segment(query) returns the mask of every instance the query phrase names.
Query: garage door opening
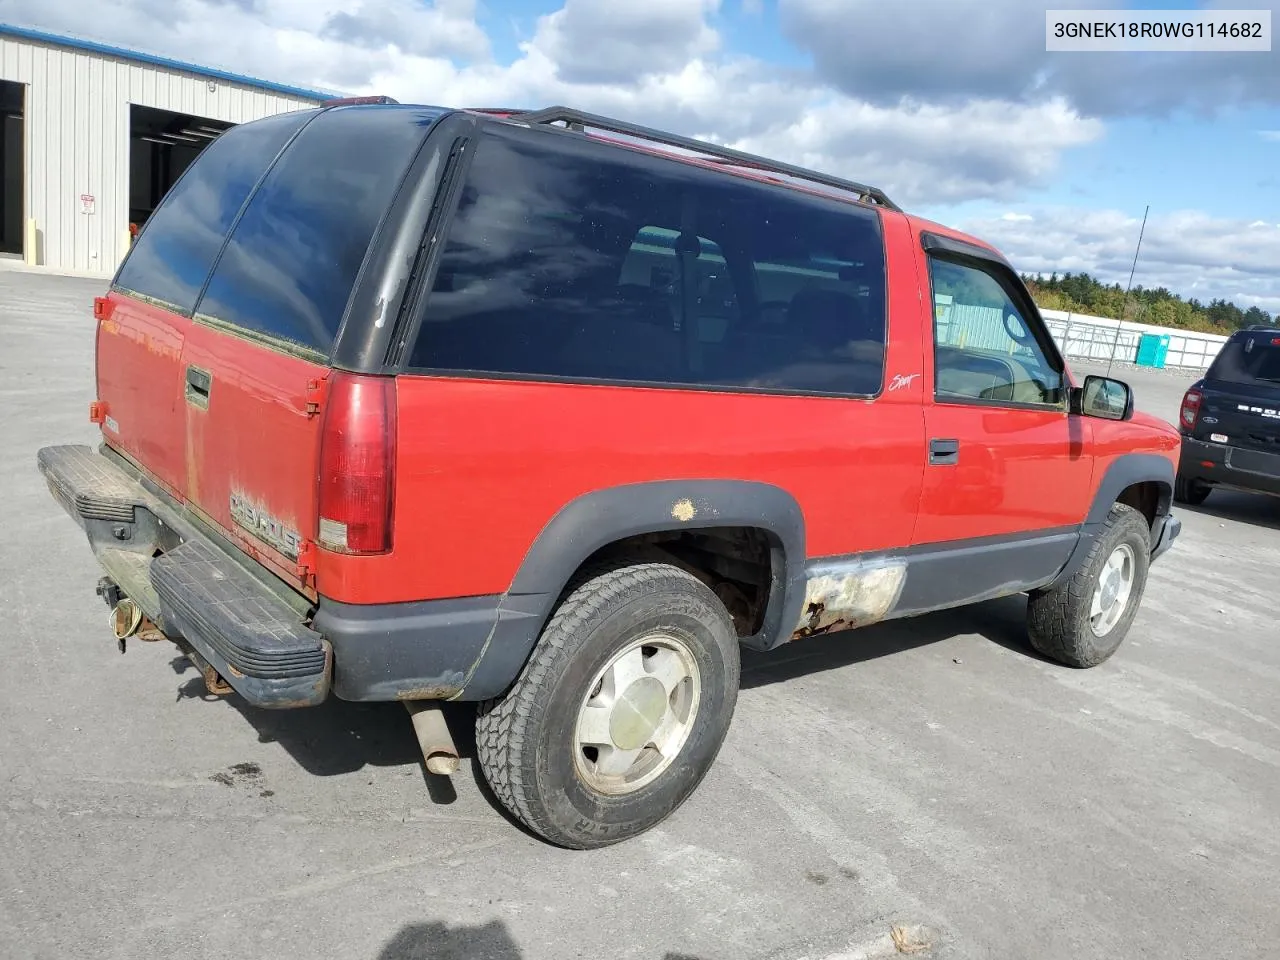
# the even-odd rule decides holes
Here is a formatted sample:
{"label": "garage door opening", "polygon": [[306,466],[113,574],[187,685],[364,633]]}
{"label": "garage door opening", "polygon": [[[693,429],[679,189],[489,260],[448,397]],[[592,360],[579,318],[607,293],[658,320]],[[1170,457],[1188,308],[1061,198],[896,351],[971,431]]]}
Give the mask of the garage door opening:
{"label": "garage door opening", "polygon": [[0,80],[0,254],[21,256],[23,252],[24,222],[24,111],[25,89],[23,84]]}
{"label": "garage door opening", "polygon": [[233,125],[224,122],[136,105],[130,105],[130,231],[136,233],[159,204],[162,198],[201,151],[221,133]]}

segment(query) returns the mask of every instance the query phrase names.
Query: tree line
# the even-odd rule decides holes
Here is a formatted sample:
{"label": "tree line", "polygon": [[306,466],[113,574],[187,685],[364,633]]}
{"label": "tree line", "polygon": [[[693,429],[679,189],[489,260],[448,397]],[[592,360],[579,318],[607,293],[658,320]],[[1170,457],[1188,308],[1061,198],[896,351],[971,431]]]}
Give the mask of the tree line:
{"label": "tree line", "polygon": [[1107,285],[1086,273],[1065,273],[1060,277],[1056,272],[1046,278],[1042,275],[1023,275],[1023,279],[1039,308],[1076,312],[1113,319],[1213,333],[1224,334],[1256,324],[1276,324],[1276,318],[1256,305],[1244,310],[1227,300],[1215,299],[1206,304],[1194,298],[1185,299],[1163,287],[1156,288],[1134,287],[1127,298],[1120,284]]}

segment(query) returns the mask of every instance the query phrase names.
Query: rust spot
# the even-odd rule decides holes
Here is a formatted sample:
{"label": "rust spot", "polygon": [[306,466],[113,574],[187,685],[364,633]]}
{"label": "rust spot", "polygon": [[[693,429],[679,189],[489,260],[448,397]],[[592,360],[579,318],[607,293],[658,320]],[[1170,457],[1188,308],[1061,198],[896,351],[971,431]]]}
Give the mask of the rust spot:
{"label": "rust spot", "polygon": [[404,701],[431,700],[449,700],[462,692],[462,688],[456,685],[440,684],[438,685],[430,685],[398,691],[396,695],[397,700]]}
{"label": "rust spot", "polygon": [[671,512],[672,517],[682,522],[688,522],[696,515],[697,510],[692,500],[686,498],[676,502],[673,506]]}
{"label": "rust spot", "polygon": [[822,568],[812,572],[806,587],[806,601],[799,621],[794,629],[793,638],[802,638],[865,625],[881,620],[891,611],[899,596],[905,579],[906,565],[902,560],[881,560],[870,562],[853,561]]}

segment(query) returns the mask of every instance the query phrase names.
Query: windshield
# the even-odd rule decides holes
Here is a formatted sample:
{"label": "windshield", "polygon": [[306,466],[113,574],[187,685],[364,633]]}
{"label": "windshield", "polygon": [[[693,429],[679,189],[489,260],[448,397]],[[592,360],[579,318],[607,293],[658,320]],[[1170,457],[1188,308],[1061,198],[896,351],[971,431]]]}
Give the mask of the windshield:
{"label": "windshield", "polygon": [[1236,383],[1253,383],[1261,381],[1280,383],[1280,330],[1276,333],[1266,332],[1229,341],[1224,346],[1207,373],[1207,379]]}

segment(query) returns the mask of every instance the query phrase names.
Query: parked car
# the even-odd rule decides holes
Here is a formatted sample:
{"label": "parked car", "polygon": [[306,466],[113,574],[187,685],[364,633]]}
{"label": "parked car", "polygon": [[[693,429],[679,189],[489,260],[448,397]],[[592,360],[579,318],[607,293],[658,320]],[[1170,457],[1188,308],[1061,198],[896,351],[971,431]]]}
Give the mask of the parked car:
{"label": "parked car", "polygon": [[903,212],[879,189],[563,107],[525,114],[378,103],[338,103],[248,123],[225,132],[190,167],[148,220],[95,312],[98,446],[46,446],[37,459],[55,497],[85,531],[105,574],[100,586],[122,646],[133,635],[178,642],[210,686],[264,708],[304,708],[329,698],[411,703],[430,770],[457,763],[439,701],[476,702],[478,762],[499,800],[533,831],[555,844],[585,849],[636,836],[678,809],[713,764],[736,708],[742,647],[764,651],[814,635],[1025,592],[1031,644],[1067,666],[1091,667],[1113,655],[1138,612],[1150,562],[1170,547],[1181,527],[1170,511],[1179,438],[1171,426],[1136,413],[1126,384],[1094,376],[1076,385],[1015,269],[987,243]]}
{"label": "parked car", "polygon": [[1185,392],[1177,425],[1183,438],[1175,494],[1177,501],[1195,506],[1203,503],[1216,486],[1275,495],[1280,494],[1280,327],[1257,327],[1232,333],[1204,375]]}

